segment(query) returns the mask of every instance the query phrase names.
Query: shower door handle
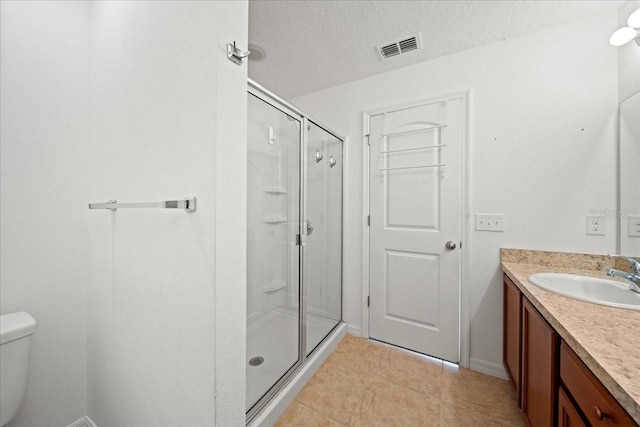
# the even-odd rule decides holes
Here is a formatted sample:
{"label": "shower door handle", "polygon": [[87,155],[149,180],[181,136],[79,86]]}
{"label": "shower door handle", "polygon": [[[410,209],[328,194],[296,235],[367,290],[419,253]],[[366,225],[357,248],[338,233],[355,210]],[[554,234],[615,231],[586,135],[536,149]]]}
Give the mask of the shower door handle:
{"label": "shower door handle", "polygon": [[313,223],[312,225],[311,221],[307,221],[306,230],[306,235],[308,236],[312,234],[314,230]]}

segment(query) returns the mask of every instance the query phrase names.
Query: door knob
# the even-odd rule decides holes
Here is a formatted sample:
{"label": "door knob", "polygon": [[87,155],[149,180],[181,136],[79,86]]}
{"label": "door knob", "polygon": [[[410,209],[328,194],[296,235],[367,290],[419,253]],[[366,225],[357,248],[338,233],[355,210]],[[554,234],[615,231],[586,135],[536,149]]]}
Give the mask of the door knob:
{"label": "door knob", "polygon": [[324,157],[320,150],[316,150],[315,157],[317,163],[319,163]]}
{"label": "door knob", "polygon": [[312,225],[311,221],[307,221],[306,229],[306,233],[307,235],[311,235],[313,233],[314,229],[313,224]]}
{"label": "door knob", "polygon": [[456,243],[452,241],[448,241],[445,245],[446,249],[451,250],[455,249],[456,247]]}

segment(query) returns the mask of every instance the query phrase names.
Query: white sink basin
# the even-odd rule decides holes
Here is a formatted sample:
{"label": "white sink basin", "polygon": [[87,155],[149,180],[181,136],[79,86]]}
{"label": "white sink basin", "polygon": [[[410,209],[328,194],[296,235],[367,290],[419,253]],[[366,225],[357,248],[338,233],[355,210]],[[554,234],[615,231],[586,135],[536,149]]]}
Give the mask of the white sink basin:
{"label": "white sink basin", "polygon": [[543,289],[565,296],[580,300],[598,304],[621,308],[636,310],[640,310],[640,294],[632,291],[624,283],[616,281],[598,278],[570,274],[554,273],[537,273],[529,276],[528,281],[532,284]]}

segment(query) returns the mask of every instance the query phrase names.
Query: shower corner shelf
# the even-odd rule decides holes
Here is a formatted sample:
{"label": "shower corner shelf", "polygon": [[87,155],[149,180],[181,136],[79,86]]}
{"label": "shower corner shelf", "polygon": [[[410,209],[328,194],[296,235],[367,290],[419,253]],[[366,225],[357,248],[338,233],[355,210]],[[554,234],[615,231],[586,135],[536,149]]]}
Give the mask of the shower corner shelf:
{"label": "shower corner shelf", "polygon": [[262,289],[264,293],[271,293],[286,287],[288,285],[287,284],[286,280],[276,280],[266,285],[264,285]]}
{"label": "shower corner shelf", "polygon": [[265,217],[263,221],[265,223],[271,224],[275,224],[287,222],[287,218],[283,216],[268,216],[270,217]]}
{"label": "shower corner shelf", "polygon": [[265,193],[276,194],[285,194],[287,193],[287,189],[284,187],[266,187],[262,189]]}

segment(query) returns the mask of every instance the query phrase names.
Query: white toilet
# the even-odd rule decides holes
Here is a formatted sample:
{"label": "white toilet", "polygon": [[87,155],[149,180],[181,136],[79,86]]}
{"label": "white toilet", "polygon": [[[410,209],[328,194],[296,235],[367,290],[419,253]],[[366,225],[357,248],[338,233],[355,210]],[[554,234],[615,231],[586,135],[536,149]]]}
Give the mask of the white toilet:
{"label": "white toilet", "polygon": [[36,327],[36,321],[25,311],[0,316],[0,426],[4,426],[16,416],[26,392],[31,337]]}

